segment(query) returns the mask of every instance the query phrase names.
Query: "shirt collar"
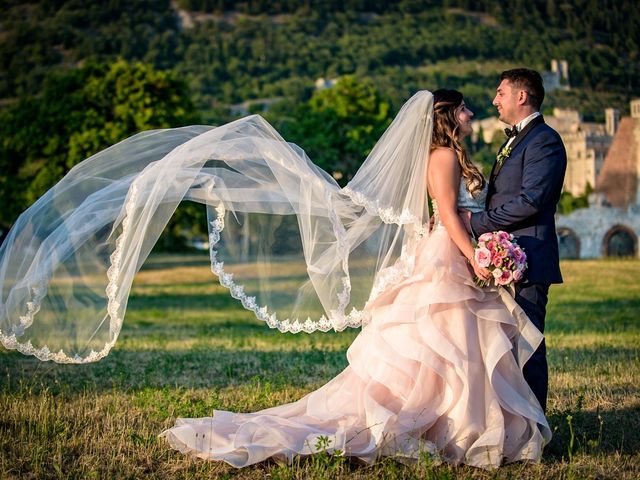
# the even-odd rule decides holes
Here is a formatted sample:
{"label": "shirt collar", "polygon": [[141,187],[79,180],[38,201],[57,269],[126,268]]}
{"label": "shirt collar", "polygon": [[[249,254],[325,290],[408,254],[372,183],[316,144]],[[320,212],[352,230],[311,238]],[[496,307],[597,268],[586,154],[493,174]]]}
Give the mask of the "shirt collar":
{"label": "shirt collar", "polygon": [[538,111],[536,111],[522,120],[518,123],[516,125],[518,133],[519,132],[521,132],[524,127],[534,119],[542,114]]}
{"label": "shirt collar", "polygon": [[[518,132],[521,132],[524,127],[534,119],[542,114],[539,112],[535,112],[525,118],[515,125],[517,129]],[[506,144],[507,147],[511,147],[510,146],[513,142],[515,138],[516,137],[512,136],[508,140]]]}

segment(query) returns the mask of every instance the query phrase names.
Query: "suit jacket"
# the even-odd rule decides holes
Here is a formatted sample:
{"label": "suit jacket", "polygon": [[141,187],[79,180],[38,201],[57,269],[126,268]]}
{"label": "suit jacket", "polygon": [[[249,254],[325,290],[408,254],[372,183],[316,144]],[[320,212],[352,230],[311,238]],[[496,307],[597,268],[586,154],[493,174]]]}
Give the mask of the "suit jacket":
{"label": "suit jacket", "polygon": [[516,136],[511,145],[511,155],[500,165],[495,164],[489,181],[486,211],[471,214],[471,226],[475,235],[498,230],[504,230],[513,234],[517,242],[526,251],[528,267],[523,280],[533,283],[563,283],[559,265],[559,256],[554,217],[562,189],[567,161],[565,148],[558,133],[546,124],[541,116],[535,118]]}

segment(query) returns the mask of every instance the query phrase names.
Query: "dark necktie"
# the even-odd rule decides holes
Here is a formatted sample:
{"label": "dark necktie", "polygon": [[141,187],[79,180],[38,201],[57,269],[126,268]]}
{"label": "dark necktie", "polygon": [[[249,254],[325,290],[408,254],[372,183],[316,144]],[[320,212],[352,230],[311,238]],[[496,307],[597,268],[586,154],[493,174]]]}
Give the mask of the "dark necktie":
{"label": "dark necktie", "polygon": [[512,128],[505,128],[504,131],[507,137],[511,138],[516,136],[518,132],[517,126],[513,126]]}

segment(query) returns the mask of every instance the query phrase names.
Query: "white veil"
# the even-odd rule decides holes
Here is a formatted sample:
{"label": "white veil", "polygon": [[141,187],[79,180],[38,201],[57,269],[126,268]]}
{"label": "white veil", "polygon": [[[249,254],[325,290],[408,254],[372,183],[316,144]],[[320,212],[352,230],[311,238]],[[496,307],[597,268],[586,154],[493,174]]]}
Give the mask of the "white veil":
{"label": "white veil", "polygon": [[426,234],[426,175],[433,120],[433,95],[421,90],[406,103],[347,187],[341,189],[330,175],[315,166],[298,146],[286,142],[261,116],[253,115],[216,128],[201,126],[143,132],[121,142],[81,162],[19,217],[0,249],[0,341],[7,348],[62,363],[86,363],[105,357],[115,343],[122,325],[132,282],[181,200],[203,203],[208,211],[211,268],[231,295],[273,328],[286,332],[341,330],[368,322],[367,304],[390,284],[402,280],[412,269],[416,238]]}

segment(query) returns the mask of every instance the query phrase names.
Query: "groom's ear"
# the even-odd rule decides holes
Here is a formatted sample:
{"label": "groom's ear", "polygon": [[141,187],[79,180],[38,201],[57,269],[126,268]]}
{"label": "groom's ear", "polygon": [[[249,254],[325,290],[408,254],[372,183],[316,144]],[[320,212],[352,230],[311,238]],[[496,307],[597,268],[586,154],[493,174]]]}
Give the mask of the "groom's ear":
{"label": "groom's ear", "polygon": [[517,104],[520,105],[527,105],[529,101],[529,95],[527,91],[525,90],[519,90],[517,96]]}

